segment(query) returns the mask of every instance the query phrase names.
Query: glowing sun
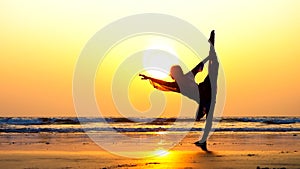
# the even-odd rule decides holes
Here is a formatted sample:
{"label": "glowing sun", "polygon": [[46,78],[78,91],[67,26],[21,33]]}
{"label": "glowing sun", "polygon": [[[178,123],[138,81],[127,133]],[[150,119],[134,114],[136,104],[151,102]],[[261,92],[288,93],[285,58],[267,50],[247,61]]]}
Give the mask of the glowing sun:
{"label": "glowing sun", "polygon": [[143,65],[148,74],[153,77],[156,78],[162,79],[168,77],[171,66],[178,64],[178,57],[176,52],[173,46],[170,44],[166,42],[156,40],[158,41],[153,41],[147,48],[144,52],[143,59]]}

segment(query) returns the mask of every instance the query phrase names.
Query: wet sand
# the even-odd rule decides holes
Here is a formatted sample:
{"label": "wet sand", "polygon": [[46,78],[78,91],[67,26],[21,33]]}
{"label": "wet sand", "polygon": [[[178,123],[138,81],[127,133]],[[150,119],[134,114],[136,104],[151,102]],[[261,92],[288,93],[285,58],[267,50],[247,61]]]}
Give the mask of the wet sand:
{"label": "wet sand", "polygon": [[27,134],[23,133],[19,134],[3,133],[0,136],[0,168],[26,168],[28,169],[39,168],[109,168],[183,168],[187,169],[194,168],[266,168],[300,168],[300,133],[294,132],[269,132],[271,133],[263,132],[226,132],[220,133],[216,132],[209,138],[208,145],[209,152],[203,151],[192,143],[198,139],[197,133],[191,133],[184,138],[177,146],[154,157],[138,159],[124,157],[112,154],[102,149],[92,141],[86,135],[81,133],[67,134],[61,134],[39,133]]}

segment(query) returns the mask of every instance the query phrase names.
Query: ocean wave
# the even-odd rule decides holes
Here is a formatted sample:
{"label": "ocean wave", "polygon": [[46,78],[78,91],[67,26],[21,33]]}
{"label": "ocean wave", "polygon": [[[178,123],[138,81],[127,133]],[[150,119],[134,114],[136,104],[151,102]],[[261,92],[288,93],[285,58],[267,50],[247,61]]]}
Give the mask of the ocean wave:
{"label": "ocean wave", "polygon": [[[2,128],[1,127],[0,132],[5,133],[78,133],[91,132],[95,133],[100,132],[131,132],[160,132],[164,131],[173,132],[182,132],[197,131],[201,131],[204,129],[202,128],[168,128],[158,127],[156,128],[8,128],[4,129]],[[287,132],[300,131],[300,128],[217,128],[213,129],[216,132]]]}
{"label": "ocean wave", "polygon": [[[204,119],[201,121],[194,124],[195,120],[194,118],[184,118],[180,119],[172,118],[158,118],[154,119],[148,118],[94,118],[82,117],[78,118],[74,117],[41,118],[17,117],[2,117],[0,120],[0,133],[38,133],[42,132],[55,133],[65,133],[88,132],[150,132],[169,131],[174,132],[201,131],[204,124]],[[226,118],[219,118],[213,119],[220,122],[215,130],[215,131],[228,132],[226,131],[237,132],[241,131],[246,132],[279,132],[300,131],[300,117],[254,117]],[[187,126],[195,126],[191,129]],[[177,125],[174,125],[175,121]]]}
{"label": "ocean wave", "polygon": [[79,120],[76,118],[30,118],[24,117],[26,118],[16,117],[8,117],[6,118],[0,118],[0,124],[17,125],[41,125],[58,124],[80,124]]}
{"label": "ocean wave", "polygon": [[[64,124],[97,123],[102,123],[100,122],[107,123],[142,123],[156,125],[162,125],[166,124],[166,125],[170,124],[174,122],[193,122],[196,120],[193,118],[184,118],[180,119],[174,118],[97,118],[79,117],[81,118],[73,117],[69,117],[47,118],[39,118],[19,117],[2,117],[0,120],[0,125],[43,125],[60,124]],[[232,122],[242,122],[246,123],[257,122],[267,124],[287,124],[300,123],[300,118],[296,117],[249,117],[233,118],[229,117],[229,118],[223,117],[225,118],[215,118],[214,121],[227,122],[227,123]],[[200,120],[205,122],[205,119]]]}
{"label": "ocean wave", "polygon": [[159,125],[164,123],[181,122],[192,122],[196,120],[193,118],[175,119],[177,118],[93,118],[83,117],[79,118],[73,117],[53,118],[44,118],[14,117],[2,117],[4,118],[0,118],[0,125],[6,125],[4,124],[11,125],[41,125],[62,124],[66,124],[95,123],[99,123],[103,122],[108,123],[140,123],[157,124]]}
{"label": "ocean wave", "polygon": [[220,121],[231,122],[258,122],[268,124],[287,124],[300,123],[300,118],[296,117],[244,117],[240,118],[224,118]]}

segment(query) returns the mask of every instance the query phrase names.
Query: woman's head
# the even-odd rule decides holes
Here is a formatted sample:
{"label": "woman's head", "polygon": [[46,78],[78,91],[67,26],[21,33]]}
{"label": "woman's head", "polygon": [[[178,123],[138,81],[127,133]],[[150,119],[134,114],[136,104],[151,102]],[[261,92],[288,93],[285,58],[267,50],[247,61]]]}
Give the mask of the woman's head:
{"label": "woman's head", "polygon": [[170,72],[170,76],[174,79],[176,79],[182,76],[183,76],[183,72],[181,67],[179,65],[175,65],[171,67]]}

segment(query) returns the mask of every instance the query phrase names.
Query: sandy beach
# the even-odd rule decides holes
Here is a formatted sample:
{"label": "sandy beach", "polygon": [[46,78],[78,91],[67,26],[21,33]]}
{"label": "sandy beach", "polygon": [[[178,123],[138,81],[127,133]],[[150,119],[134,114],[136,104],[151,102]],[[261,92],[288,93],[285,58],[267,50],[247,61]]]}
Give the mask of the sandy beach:
{"label": "sandy beach", "polygon": [[191,132],[177,145],[173,148],[162,153],[155,157],[139,159],[124,157],[112,154],[102,149],[91,140],[88,136],[83,133],[73,133],[69,134],[63,133],[21,133],[17,134],[2,133],[0,136],[0,168],[24,168],[28,169],[45,168],[62,168],[66,169],[77,168],[170,168],[183,168],[187,169],[196,168],[250,168],[300,168],[300,132],[216,132],[209,138],[208,145],[209,152],[205,152],[191,143],[198,139],[198,132]]}

